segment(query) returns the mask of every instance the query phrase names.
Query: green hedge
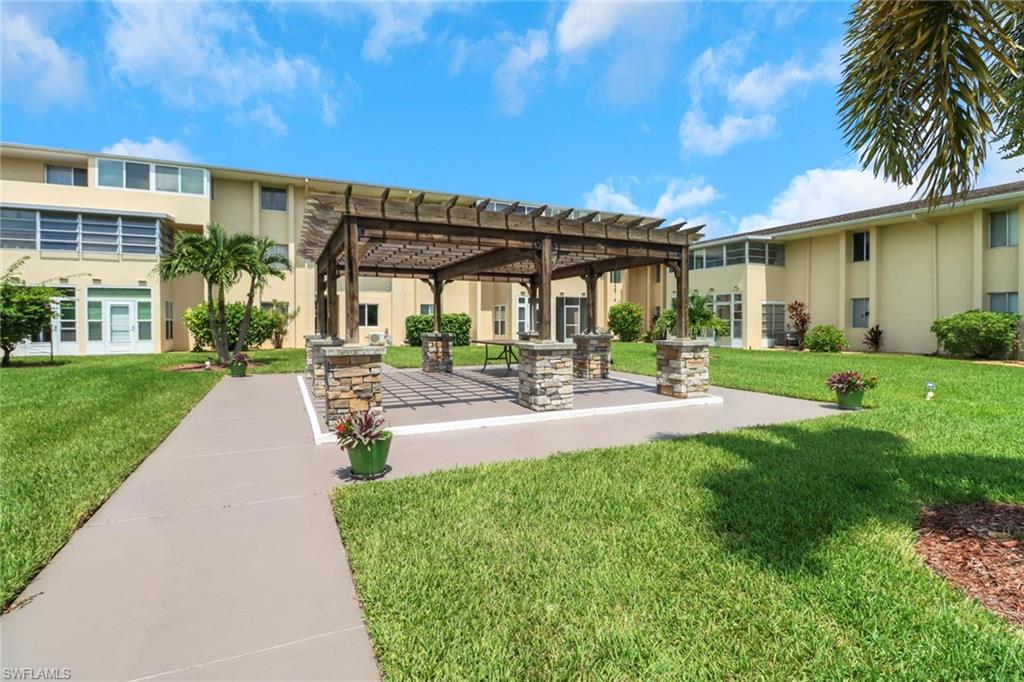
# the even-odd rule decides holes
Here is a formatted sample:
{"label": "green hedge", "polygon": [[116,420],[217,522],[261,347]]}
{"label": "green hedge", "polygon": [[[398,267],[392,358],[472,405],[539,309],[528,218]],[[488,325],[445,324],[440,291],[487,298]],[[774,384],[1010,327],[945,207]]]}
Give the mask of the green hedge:
{"label": "green hedge", "polygon": [[644,316],[642,308],[638,304],[627,301],[612,306],[609,310],[609,328],[622,342],[630,342],[638,340],[644,332]]}
{"label": "green hedge", "polygon": [[[442,314],[441,326],[443,332],[452,336],[452,345],[459,346],[469,346],[472,323],[471,317],[465,313]],[[409,315],[405,321],[405,333],[406,341],[409,345],[416,346],[422,345],[421,337],[422,333],[429,333],[433,331],[433,315]]]}
{"label": "green hedge", "polygon": [[973,310],[935,319],[931,329],[945,350],[952,355],[979,358],[1002,358],[1008,355],[1017,341],[1021,319],[1019,314]]}
{"label": "green hedge", "polygon": [[[213,344],[210,330],[206,304],[202,303],[186,310],[183,315],[185,325],[192,336],[196,350],[212,348]],[[275,321],[269,313],[258,307],[254,307],[249,328],[246,337],[246,349],[258,347],[270,339],[275,327]],[[245,309],[244,303],[236,302],[226,304],[229,350],[234,350]]]}

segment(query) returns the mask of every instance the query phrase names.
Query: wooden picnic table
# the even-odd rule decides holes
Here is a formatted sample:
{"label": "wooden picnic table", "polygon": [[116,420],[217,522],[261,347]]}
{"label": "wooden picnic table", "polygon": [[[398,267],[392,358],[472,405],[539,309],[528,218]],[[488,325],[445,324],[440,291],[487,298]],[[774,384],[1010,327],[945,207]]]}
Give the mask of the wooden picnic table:
{"label": "wooden picnic table", "polygon": [[[519,362],[515,352],[515,347],[518,342],[513,340],[472,340],[472,343],[485,346],[485,361],[481,371],[485,371],[490,361],[504,360],[506,365],[507,374],[511,374],[511,366],[512,362]],[[501,350],[497,355],[491,356],[490,351],[490,346],[498,346]]]}

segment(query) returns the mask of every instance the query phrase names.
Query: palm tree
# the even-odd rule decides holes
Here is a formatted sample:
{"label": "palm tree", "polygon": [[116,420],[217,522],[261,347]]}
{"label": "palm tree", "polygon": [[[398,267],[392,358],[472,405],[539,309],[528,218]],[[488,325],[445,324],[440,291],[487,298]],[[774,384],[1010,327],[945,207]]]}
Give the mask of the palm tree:
{"label": "palm tree", "polygon": [[195,274],[202,276],[205,282],[208,318],[215,351],[222,365],[230,362],[227,334],[225,291],[238,282],[243,266],[252,256],[254,238],[247,234],[229,235],[221,225],[215,222],[208,225],[204,234],[181,231],[177,231],[175,244],[171,252],[162,256],[157,268],[162,279],[169,280]]}
{"label": "palm tree", "polygon": [[235,353],[240,353],[243,349],[251,321],[252,311],[256,294],[264,288],[268,282],[270,277],[285,279],[285,272],[291,269],[291,264],[287,256],[275,251],[276,242],[268,238],[254,239],[251,245],[251,249],[247,257],[241,264],[242,270],[250,276],[250,285],[244,314],[236,342]]}
{"label": "palm tree", "polygon": [[984,164],[991,141],[1002,140],[1005,159],[1024,154],[1024,87],[1021,83],[1024,4],[1021,0],[957,2],[859,0],[848,20],[842,82],[839,88],[839,110],[846,143],[859,153],[862,165],[887,179],[906,186],[918,181],[918,189],[934,207],[947,192],[957,199],[971,188]]}

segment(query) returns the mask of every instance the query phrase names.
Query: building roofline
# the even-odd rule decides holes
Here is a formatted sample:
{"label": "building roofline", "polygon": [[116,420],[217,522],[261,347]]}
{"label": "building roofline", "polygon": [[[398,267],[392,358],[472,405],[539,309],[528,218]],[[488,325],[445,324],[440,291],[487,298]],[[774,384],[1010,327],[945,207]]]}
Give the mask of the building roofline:
{"label": "building roofline", "polygon": [[909,218],[938,211],[948,212],[957,209],[996,199],[1005,199],[1017,197],[1024,199],[1024,180],[974,189],[967,192],[960,201],[953,203],[949,195],[942,198],[938,207],[934,209],[929,209],[927,200],[923,199],[873,208],[736,234],[703,241],[696,246],[700,247],[750,239],[762,239],[769,240],[773,238],[881,222],[905,217]]}

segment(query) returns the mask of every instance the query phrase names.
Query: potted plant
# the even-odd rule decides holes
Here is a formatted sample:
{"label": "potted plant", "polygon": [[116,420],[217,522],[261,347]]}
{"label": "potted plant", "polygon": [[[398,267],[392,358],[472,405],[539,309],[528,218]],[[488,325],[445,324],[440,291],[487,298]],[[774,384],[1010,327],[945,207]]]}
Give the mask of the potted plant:
{"label": "potted plant", "polygon": [[340,446],[348,452],[353,478],[362,479],[376,478],[384,475],[393,433],[386,429],[383,417],[367,411],[346,414],[336,427],[336,434]]}
{"label": "potted plant", "polygon": [[243,377],[246,375],[246,371],[249,361],[248,356],[243,353],[238,353],[233,357],[229,367],[231,377]]}
{"label": "potted plant", "polygon": [[878,383],[877,377],[865,378],[855,370],[833,373],[827,380],[826,385],[835,392],[840,409],[856,410],[861,408],[865,391],[876,387]]}

